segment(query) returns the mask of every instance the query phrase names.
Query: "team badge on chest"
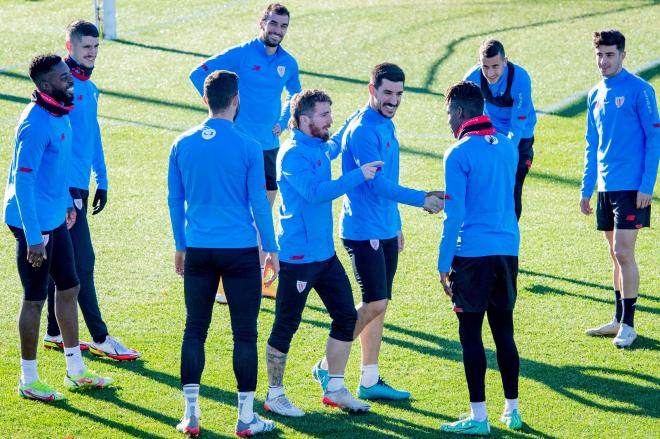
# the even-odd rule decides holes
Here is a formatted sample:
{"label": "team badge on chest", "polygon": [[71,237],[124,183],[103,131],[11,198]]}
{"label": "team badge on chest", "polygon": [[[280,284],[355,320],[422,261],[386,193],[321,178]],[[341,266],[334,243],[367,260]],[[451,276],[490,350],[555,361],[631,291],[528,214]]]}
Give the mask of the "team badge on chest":
{"label": "team badge on chest", "polygon": [[305,289],[307,285],[307,282],[298,280],[296,284],[297,291],[300,293],[302,293]]}
{"label": "team badge on chest", "polygon": [[625,96],[618,96],[620,97],[615,97],[615,103],[617,108],[620,108],[623,104],[625,100]]}
{"label": "team badge on chest", "polygon": [[283,77],[285,73],[286,69],[286,67],[281,65],[279,66],[277,66],[277,72],[280,77]]}

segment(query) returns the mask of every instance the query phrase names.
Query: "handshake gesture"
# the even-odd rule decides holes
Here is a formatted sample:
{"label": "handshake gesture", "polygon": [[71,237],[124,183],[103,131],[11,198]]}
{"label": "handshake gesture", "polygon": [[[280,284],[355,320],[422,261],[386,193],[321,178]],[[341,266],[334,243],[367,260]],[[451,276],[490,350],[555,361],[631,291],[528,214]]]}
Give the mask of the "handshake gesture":
{"label": "handshake gesture", "polygon": [[432,191],[427,193],[424,202],[423,209],[428,212],[432,214],[438,213],[440,211],[444,208],[444,203],[445,195],[444,191]]}

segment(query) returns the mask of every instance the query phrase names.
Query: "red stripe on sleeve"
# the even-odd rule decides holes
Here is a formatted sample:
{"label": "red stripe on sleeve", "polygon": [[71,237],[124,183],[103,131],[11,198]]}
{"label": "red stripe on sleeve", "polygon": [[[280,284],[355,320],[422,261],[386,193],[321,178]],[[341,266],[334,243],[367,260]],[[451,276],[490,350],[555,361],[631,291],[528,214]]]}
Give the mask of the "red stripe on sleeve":
{"label": "red stripe on sleeve", "polygon": [[20,172],[32,173],[34,171],[30,168],[24,167],[19,167],[18,170]]}

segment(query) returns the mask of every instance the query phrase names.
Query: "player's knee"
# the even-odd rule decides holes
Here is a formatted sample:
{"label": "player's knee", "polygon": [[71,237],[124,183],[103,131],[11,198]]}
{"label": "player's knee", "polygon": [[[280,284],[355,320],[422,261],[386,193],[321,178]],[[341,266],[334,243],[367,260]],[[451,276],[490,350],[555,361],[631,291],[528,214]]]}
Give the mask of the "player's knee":
{"label": "player's knee", "polygon": [[290,337],[283,336],[280,334],[271,334],[268,340],[268,345],[271,347],[284,354],[288,354],[290,347],[292,336]]}
{"label": "player's knee", "polygon": [[257,343],[258,333],[256,326],[254,328],[250,328],[234,329],[233,332],[233,339],[234,343]]}
{"label": "player's knee", "polygon": [[357,320],[357,312],[353,307],[352,310],[344,313],[338,316],[334,316],[331,326],[330,337],[343,342],[350,342],[353,340],[354,332]]}
{"label": "player's knee", "polygon": [[625,246],[621,246],[615,245],[614,250],[614,256],[619,265],[625,265],[634,262],[634,254],[631,248]]}
{"label": "player's knee", "polygon": [[366,306],[367,316],[369,320],[372,320],[380,315],[385,313],[387,308],[388,302],[387,298],[382,300],[380,300],[368,303]]}
{"label": "player's knee", "polygon": [[298,319],[277,319],[273,326],[268,343],[273,347],[283,353],[288,353],[293,336],[297,332],[301,319],[297,318]]}
{"label": "player's knee", "polygon": [[186,320],[183,339],[186,341],[195,340],[205,342],[208,334],[208,329],[210,325],[211,320],[210,316],[206,315],[199,315],[197,316],[188,316]]}
{"label": "player's knee", "polygon": [[56,289],[55,296],[57,300],[77,300],[77,297],[80,290],[80,285],[79,283],[74,286],[70,288],[59,290],[61,289]]}

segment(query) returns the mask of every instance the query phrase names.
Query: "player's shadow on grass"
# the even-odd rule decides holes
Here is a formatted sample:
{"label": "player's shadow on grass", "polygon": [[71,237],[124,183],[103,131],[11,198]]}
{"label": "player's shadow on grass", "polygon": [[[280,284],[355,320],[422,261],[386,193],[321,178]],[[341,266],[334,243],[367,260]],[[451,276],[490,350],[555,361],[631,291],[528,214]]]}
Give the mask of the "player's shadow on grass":
{"label": "player's shadow on grass", "polygon": [[[627,413],[633,415],[660,418],[660,413],[657,402],[658,398],[656,389],[660,384],[660,378],[636,372],[589,366],[576,365],[556,366],[521,357],[521,376],[542,383],[550,389],[568,398],[597,409],[618,413]],[[428,333],[386,323],[383,341],[418,353],[440,357],[462,363],[462,350],[459,341],[450,340]],[[489,367],[498,371],[495,351],[486,348]],[[316,320],[304,319],[303,322],[326,328],[330,326]],[[622,381],[615,376],[625,376],[638,382]],[[308,305],[309,308],[319,312],[325,312],[321,307]],[[400,338],[404,336],[425,342],[425,344]],[[599,402],[603,400],[614,401],[612,404]],[[647,339],[650,345],[654,345],[655,341]],[[388,336],[390,332],[399,337]],[[594,370],[600,375],[593,375]],[[649,384],[638,384],[642,382]]]}
{"label": "player's shadow on grass", "polygon": [[[549,279],[558,280],[578,285],[583,286],[604,290],[610,292],[612,291],[612,286],[570,278],[554,274],[539,272],[531,270],[525,269],[520,269],[519,273],[529,276],[538,277],[548,278]],[[660,302],[660,297],[649,296],[645,296],[643,300],[649,300],[651,301]]]}
{"label": "player's shadow on grass", "polygon": [[[122,369],[164,385],[180,390],[181,384],[179,377],[168,373],[148,368],[145,360],[140,360],[125,362],[115,361],[111,361],[90,356],[86,360],[97,361],[106,365],[110,365]],[[236,393],[205,384],[200,388],[200,394],[204,397],[222,404],[234,407],[236,403]]]}
{"label": "player's shadow on grass", "polygon": [[[173,48],[157,45],[142,43],[135,41],[123,39],[115,39],[114,43],[145,49],[190,56],[206,59],[213,55],[203,53]],[[368,85],[370,81],[338,75],[322,73],[306,70],[300,70],[300,74],[319,78],[360,85]],[[444,94],[432,91],[426,87],[418,87],[406,86],[404,91],[412,93],[423,94],[438,96],[444,96]]]}
{"label": "player's shadow on grass", "polygon": [[[82,422],[103,425],[127,436],[154,439],[160,439],[162,436],[132,426],[124,422],[113,420],[109,414],[102,416],[91,413],[73,406],[65,400],[63,402],[49,405],[48,407],[53,409],[65,411],[77,417]],[[98,391],[94,391],[95,393],[110,392],[110,388]]]}
{"label": "player's shadow on grass", "polygon": [[[541,295],[557,295],[577,298],[581,300],[585,299],[591,301],[611,305],[613,300],[597,297],[593,297],[566,291],[556,288],[538,284],[534,284],[526,288],[526,290],[534,294]],[[660,314],[660,309],[637,304],[636,307],[637,312],[646,312],[652,314]]]}
{"label": "player's shadow on grass", "polygon": [[593,12],[571,16],[539,21],[525,24],[485,30],[461,36],[453,40],[447,44],[445,51],[431,66],[428,71],[422,87],[428,89],[432,85],[439,69],[450,57],[455,51],[457,46],[463,42],[475,38],[483,38],[495,34],[539,27],[583,19],[623,12],[633,9],[640,9],[646,7],[653,6],[658,3],[656,1],[641,5],[626,6],[604,11]]}
{"label": "player's shadow on grass", "polygon": [[[144,96],[136,95],[99,88],[99,94],[108,96],[155,105],[187,110],[201,113],[205,113],[207,112],[201,105],[197,106],[179,102],[170,101]],[[0,71],[0,76],[26,81],[31,81],[28,75],[9,71]],[[18,97],[6,95],[0,95],[8,97],[6,100],[16,101]]]}

